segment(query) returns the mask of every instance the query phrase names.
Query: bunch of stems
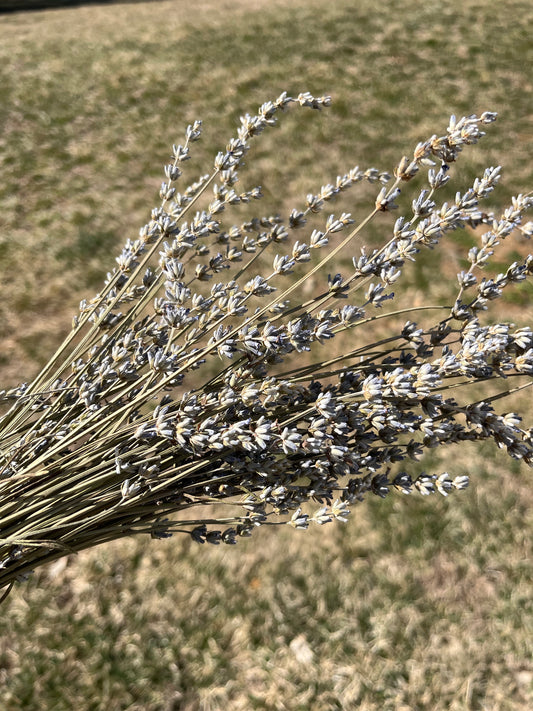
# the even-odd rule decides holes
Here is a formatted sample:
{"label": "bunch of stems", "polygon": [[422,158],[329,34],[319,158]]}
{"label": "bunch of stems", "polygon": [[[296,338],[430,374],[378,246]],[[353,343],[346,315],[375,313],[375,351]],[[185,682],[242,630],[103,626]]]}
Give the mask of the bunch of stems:
{"label": "bunch of stems", "polygon": [[[533,274],[531,254],[492,278],[480,276],[496,249],[512,233],[531,237],[533,225],[523,219],[533,202],[529,195],[518,195],[499,216],[480,206],[500,181],[500,168],[488,168],[471,186],[443,201],[459,153],[479,140],[497,116],[489,112],[451,120],[444,135],[422,141],[396,165],[392,176],[373,168],[353,168],[308,196],[302,209],[233,222],[230,216],[261,198],[261,188],[239,189],[241,167],[254,138],[277,122],[278,114],[293,105],[318,110],[328,106],[331,99],[303,93],[294,99],[286,94],[262,105],[255,116],[243,115],[238,133],[216,157],[212,168],[179,193],[177,183],[203,128],[199,121],[188,127],[184,143],[174,146],[160,191],[161,202],[137,238],[126,243],[100,293],[81,304],[69,335],[33,381],[0,393],[5,412],[0,420],[0,586],[8,588],[38,567],[64,555],[140,532],[160,539],[182,530],[199,542],[232,544],[264,523],[288,524],[297,529],[347,518],[348,510],[370,493],[384,498],[390,491],[447,494],[468,485],[467,473],[411,473],[428,449],[490,438],[513,457],[532,465],[532,433],[515,413],[497,413],[496,401],[533,383],[533,334],[530,328],[483,319],[489,303]],[[460,272],[453,298],[446,303],[407,305],[391,288],[401,283],[405,267],[457,229],[474,228],[481,241],[467,253],[468,268]],[[356,223],[349,212],[323,212],[363,181],[375,185],[375,197],[366,217]],[[380,221],[384,239],[377,247],[361,244],[370,222]],[[401,186],[411,181],[423,184],[406,206]],[[480,400],[480,385],[499,384]]]}

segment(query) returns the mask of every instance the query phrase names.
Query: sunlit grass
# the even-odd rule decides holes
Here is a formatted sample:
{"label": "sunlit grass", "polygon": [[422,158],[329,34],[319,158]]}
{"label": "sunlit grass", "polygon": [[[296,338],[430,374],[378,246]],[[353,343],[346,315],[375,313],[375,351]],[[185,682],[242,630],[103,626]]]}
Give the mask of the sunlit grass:
{"label": "sunlit grass", "polygon": [[[462,161],[462,183],[467,184],[485,165],[503,163],[506,170],[499,201],[531,185],[531,117],[530,34],[532,11],[530,2],[452,2],[445,7],[406,0],[400,10],[375,12],[375,2],[206,2],[181,1],[81,8],[0,17],[0,199],[4,229],[0,237],[0,260],[2,275],[0,384],[4,387],[30,377],[67,330],[79,299],[96,289],[119,245],[145,223],[171,143],[187,122],[204,118],[207,147],[227,140],[243,107],[251,111],[284,88],[332,94],[335,102],[326,116],[299,117],[264,137],[250,166],[250,183],[264,183],[267,205],[280,205],[268,185],[285,185],[284,208],[300,205],[306,193],[355,164],[387,169],[420,138],[439,131],[448,114],[499,110],[500,120],[482,146]],[[243,709],[483,709],[527,711],[533,704],[532,515],[533,499],[526,469],[513,469],[490,448],[459,455],[442,466],[472,473],[472,487],[449,503],[408,499],[364,504],[349,523],[306,532],[264,531],[235,548],[207,549],[177,538],[167,542],[129,541],[84,553],[39,574],[4,602],[0,648],[0,701],[7,711],[26,709]],[[415,295],[441,271],[432,252],[411,285]],[[513,306],[512,318],[531,320],[531,296]],[[272,161],[290,150],[291,162]]]}

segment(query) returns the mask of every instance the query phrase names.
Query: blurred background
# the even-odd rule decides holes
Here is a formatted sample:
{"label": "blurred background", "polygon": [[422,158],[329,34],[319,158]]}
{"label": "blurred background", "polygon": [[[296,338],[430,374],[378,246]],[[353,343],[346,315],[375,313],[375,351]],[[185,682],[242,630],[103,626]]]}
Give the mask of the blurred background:
{"label": "blurred background", "polygon": [[[502,210],[514,194],[532,189],[532,3],[513,0],[392,1],[298,0],[163,0],[131,3],[39,3],[40,10],[0,13],[0,275],[0,388],[32,378],[68,331],[79,300],[97,292],[121,247],[149,218],[173,143],[182,142],[186,125],[201,118],[205,128],[185,180],[208,171],[214,156],[238,128],[238,117],[283,91],[333,95],[332,108],[320,113],[299,110],[257,139],[247,161],[246,188],[259,182],[265,193],[260,215],[303,207],[306,195],[356,165],[388,171],[421,140],[445,131],[450,116],[497,110],[499,119],[482,142],[464,154],[453,174],[453,190],[464,190],[487,166],[503,164],[504,178],[489,207]],[[0,609],[0,708],[5,709],[200,711],[264,709],[525,710],[533,708],[532,489],[529,471],[491,448],[462,448],[443,460],[437,452],[425,469],[471,475],[471,488],[446,500],[389,497],[356,507],[349,522],[302,532],[267,526],[235,547],[201,547],[180,536],[167,541],[129,540],[63,559],[16,588]],[[405,278],[409,299],[424,299],[427,288],[458,272],[459,256],[476,238],[467,232],[425,257]],[[531,324],[531,285],[526,285],[496,310],[518,324]],[[373,203],[374,187],[350,193],[341,207],[362,219]],[[531,250],[529,244],[510,240],[503,249],[505,263]],[[36,6],[37,2],[0,2],[0,12]],[[528,410],[528,395],[515,407]]]}

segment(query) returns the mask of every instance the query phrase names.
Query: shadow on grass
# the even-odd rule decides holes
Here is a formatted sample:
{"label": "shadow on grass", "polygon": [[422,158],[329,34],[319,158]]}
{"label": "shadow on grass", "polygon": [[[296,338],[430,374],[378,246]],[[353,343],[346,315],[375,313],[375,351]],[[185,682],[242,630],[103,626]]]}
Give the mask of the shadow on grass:
{"label": "shadow on grass", "polygon": [[162,0],[0,0],[0,14],[17,12],[41,10],[89,5],[127,4],[134,4],[150,2],[159,2]]}

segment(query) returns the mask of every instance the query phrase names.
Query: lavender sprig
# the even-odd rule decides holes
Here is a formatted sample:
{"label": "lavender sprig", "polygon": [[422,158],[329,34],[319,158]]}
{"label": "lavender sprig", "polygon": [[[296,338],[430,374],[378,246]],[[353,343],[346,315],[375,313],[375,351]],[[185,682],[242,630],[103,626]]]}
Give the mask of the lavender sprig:
{"label": "lavender sprig", "polygon": [[[35,379],[0,396],[10,406],[0,420],[0,587],[9,586],[35,568],[67,553],[144,531],[156,539],[187,530],[195,541],[232,544],[261,525],[285,523],[297,529],[346,519],[352,507],[370,493],[382,498],[393,492],[447,495],[468,485],[466,473],[414,473],[412,464],[431,449],[473,440],[492,440],[512,457],[532,465],[532,434],[516,413],[497,413],[493,406],[501,397],[531,386],[533,370],[533,331],[507,323],[482,323],[482,314],[505,290],[533,276],[532,255],[493,278],[477,279],[500,243],[517,230],[531,237],[531,222],[522,222],[533,204],[530,194],[517,196],[499,218],[479,206],[497,188],[501,168],[491,167],[451,201],[438,198],[452,179],[452,166],[464,149],[478,141],[497,116],[489,112],[450,121],[446,133],[419,143],[389,174],[375,168],[352,168],[305,198],[305,207],[280,215],[247,216],[239,222],[228,216],[262,198],[261,187],[239,188],[241,169],[254,139],[277,122],[279,113],[294,105],[318,110],[328,106],[331,99],[303,93],[294,99],[285,94],[261,106],[256,114],[242,117],[236,136],[216,156],[212,167],[179,193],[177,187],[203,126],[198,120],[187,128],[184,144],[174,145],[159,194],[160,201],[136,239],[128,239],[100,294],[81,303],[70,334]],[[470,267],[458,274],[459,290],[449,304],[391,305],[408,264],[459,228],[484,224],[489,228],[468,255]],[[371,209],[363,219],[329,208],[362,181],[379,184]],[[361,242],[368,224],[385,219],[383,245],[370,248]],[[404,183],[421,179],[419,194],[406,205],[401,191]],[[503,390],[479,400],[479,388],[488,381],[502,382]],[[225,504],[228,515],[205,517],[202,505]],[[336,272],[339,254],[351,256],[351,268],[343,273]],[[171,515],[195,510],[193,518],[171,520]],[[386,221],[391,210],[400,213],[392,225]]]}

